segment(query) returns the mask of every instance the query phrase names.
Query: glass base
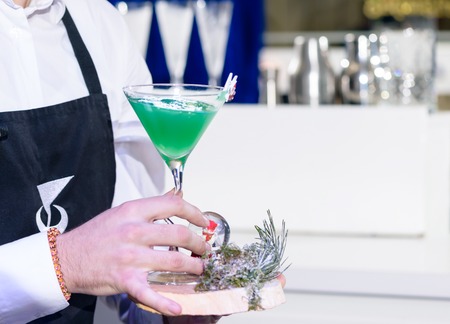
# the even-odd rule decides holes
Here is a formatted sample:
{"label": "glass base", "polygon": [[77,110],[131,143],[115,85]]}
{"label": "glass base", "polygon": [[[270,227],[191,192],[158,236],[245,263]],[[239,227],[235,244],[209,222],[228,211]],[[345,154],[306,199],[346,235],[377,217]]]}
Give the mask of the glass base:
{"label": "glass base", "polygon": [[147,278],[147,282],[151,285],[195,285],[199,283],[199,276],[197,275],[185,272],[180,272],[158,271],[153,271],[148,273]]}

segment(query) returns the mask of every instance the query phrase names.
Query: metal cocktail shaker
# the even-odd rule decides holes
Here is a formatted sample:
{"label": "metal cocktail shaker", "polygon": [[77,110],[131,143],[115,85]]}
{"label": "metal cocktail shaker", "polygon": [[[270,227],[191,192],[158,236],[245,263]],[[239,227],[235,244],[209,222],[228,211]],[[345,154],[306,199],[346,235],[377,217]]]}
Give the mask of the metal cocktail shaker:
{"label": "metal cocktail shaker", "polygon": [[296,36],[294,43],[294,56],[289,65],[288,71],[290,83],[289,98],[289,103],[294,104],[308,104],[312,106],[317,106],[323,104],[332,104],[335,102],[336,88],[335,84],[336,82],[334,72],[328,60],[328,41],[326,37],[314,38],[305,38],[301,36]]}
{"label": "metal cocktail shaker", "polygon": [[277,82],[279,70],[277,66],[271,65],[267,65],[260,66],[260,73],[258,81],[259,85],[259,104],[266,104],[268,108],[273,108],[281,102],[281,98],[278,92]]}
{"label": "metal cocktail shaker", "polygon": [[[378,89],[377,80],[374,73],[374,68],[371,62],[372,55],[371,50],[372,48],[370,38],[364,35],[357,36],[353,34],[349,34],[345,35],[346,57],[341,63],[343,68],[339,82],[339,91],[342,97],[343,104],[353,104],[364,105],[375,104],[379,96]],[[374,34],[369,37],[376,37]]]}

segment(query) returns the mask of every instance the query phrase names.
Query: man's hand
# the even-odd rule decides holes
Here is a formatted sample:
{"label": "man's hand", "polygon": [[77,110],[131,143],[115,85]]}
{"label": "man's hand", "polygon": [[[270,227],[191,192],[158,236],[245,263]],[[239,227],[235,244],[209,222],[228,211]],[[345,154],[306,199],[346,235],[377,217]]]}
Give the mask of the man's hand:
{"label": "man's hand", "polygon": [[66,286],[71,293],[82,293],[101,296],[122,293],[127,293],[138,301],[155,309],[164,314],[173,315],[179,315],[182,311],[180,305],[154,292],[147,283],[146,279],[148,271],[155,270],[186,272],[201,274],[203,270],[203,264],[201,260],[179,252],[155,250],[153,246],[175,246],[187,249],[201,256],[209,247],[199,236],[191,232],[186,226],[176,225],[156,224],[155,221],[175,216],[186,220],[200,227],[206,227],[210,223],[203,216],[199,209],[184,201],[181,197],[171,192],[163,196],[127,202],[115,208],[108,210],[75,229],[59,236],[57,240],[58,252]]}

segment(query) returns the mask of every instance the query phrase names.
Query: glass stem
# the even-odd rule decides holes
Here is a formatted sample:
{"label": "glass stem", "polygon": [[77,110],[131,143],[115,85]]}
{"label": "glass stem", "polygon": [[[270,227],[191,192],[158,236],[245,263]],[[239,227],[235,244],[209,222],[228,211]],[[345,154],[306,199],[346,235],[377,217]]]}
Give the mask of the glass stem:
{"label": "glass stem", "polygon": [[182,191],[183,172],[184,166],[182,162],[180,161],[176,161],[176,160],[170,162],[170,168],[173,176],[175,188],[175,194]]}
{"label": "glass stem", "polygon": [[213,77],[210,77],[208,82],[210,86],[218,86],[219,80],[217,79],[220,79],[216,76],[211,76]]}
{"label": "glass stem", "polygon": [[[175,190],[174,194],[178,194],[177,193],[182,191],[182,178],[184,165],[181,161],[173,160],[171,161],[170,162],[170,167],[173,177],[174,180]],[[169,251],[178,251],[178,247],[174,246],[169,246]],[[164,220],[168,224],[173,224],[173,222],[172,222],[169,218]]]}
{"label": "glass stem", "polygon": [[182,84],[183,82],[183,75],[177,75],[180,73],[173,73],[170,75],[170,79],[171,83],[178,84]]}

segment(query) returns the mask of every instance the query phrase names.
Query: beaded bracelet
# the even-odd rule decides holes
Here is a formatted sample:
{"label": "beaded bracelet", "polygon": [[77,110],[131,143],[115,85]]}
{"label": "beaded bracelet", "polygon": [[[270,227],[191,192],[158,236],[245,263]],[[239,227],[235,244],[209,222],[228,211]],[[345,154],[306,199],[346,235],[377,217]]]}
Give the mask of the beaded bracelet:
{"label": "beaded bracelet", "polygon": [[48,241],[52,258],[53,263],[56,275],[62,292],[67,302],[70,299],[71,295],[66,286],[63,278],[63,274],[61,270],[61,267],[59,263],[59,259],[57,254],[56,239],[59,234],[60,236],[60,232],[57,228],[53,227],[52,226],[47,232]]}

